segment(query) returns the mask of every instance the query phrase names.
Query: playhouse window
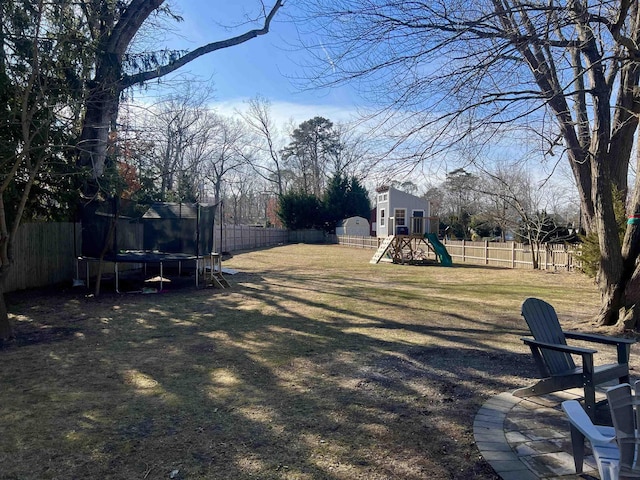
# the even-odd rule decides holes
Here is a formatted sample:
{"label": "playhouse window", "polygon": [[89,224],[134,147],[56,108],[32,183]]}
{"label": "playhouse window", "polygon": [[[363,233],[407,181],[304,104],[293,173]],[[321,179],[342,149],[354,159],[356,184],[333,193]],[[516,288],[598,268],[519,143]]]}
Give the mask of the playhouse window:
{"label": "playhouse window", "polygon": [[385,226],[385,211],[386,210],[382,209],[380,211],[380,226],[383,227]]}
{"label": "playhouse window", "polygon": [[396,226],[405,226],[406,224],[405,220],[406,214],[406,213],[405,209],[399,209],[395,210],[395,222]]}
{"label": "playhouse window", "polygon": [[386,202],[388,198],[388,194],[386,193],[382,194],[379,194],[378,199],[379,202]]}

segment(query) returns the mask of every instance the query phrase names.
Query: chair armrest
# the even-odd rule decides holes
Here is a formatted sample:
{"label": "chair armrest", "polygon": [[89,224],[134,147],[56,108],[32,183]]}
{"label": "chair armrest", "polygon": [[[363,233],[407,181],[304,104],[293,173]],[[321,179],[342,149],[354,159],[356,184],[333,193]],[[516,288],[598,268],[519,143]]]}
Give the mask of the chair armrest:
{"label": "chair armrest", "polygon": [[632,339],[617,337],[612,337],[594,334],[589,334],[577,332],[563,332],[566,338],[604,344],[614,345],[623,344],[632,344],[636,343],[636,339]]}
{"label": "chair armrest", "polygon": [[545,342],[541,342],[529,337],[522,337],[521,340],[526,344],[530,346],[532,345],[537,347],[541,349],[545,349],[563,352],[571,354],[582,355],[592,355],[598,352],[597,350],[560,344],[554,344]]}
{"label": "chair armrest", "polygon": [[[610,427],[606,427],[594,425],[585,411],[578,401],[574,400],[562,401],[562,407],[570,423],[577,429],[591,442],[592,446],[614,443],[616,438],[615,431]],[[610,432],[610,435],[605,434]]]}
{"label": "chair armrest", "polygon": [[617,350],[617,358],[619,364],[628,364],[629,361],[631,345],[637,342],[633,339],[630,339],[618,337],[611,337],[593,334],[587,334],[576,332],[563,332],[566,338],[577,340],[581,340],[589,342],[602,344],[615,345]]}

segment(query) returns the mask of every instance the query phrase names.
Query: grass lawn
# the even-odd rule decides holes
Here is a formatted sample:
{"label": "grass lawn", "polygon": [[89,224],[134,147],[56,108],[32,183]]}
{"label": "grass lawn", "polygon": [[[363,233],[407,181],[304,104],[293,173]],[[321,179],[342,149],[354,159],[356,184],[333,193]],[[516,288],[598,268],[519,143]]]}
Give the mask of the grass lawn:
{"label": "grass lawn", "polygon": [[229,290],[182,288],[155,295],[118,295],[108,292],[98,298],[85,297],[85,291],[25,292],[8,295],[10,312],[18,334],[17,341],[0,349],[0,479],[370,479],[498,479],[474,446],[472,426],[475,413],[490,396],[525,385],[536,375],[532,358],[519,339],[527,332],[518,307],[526,296],[539,296],[555,305],[565,326],[595,332],[590,320],[597,311],[599,297],[593,282],[579,274],[484,268],[477,266],[408,266],[368,263],[374,251],[322,245],[291,245],[236,255],[224,265],[239,270]]}

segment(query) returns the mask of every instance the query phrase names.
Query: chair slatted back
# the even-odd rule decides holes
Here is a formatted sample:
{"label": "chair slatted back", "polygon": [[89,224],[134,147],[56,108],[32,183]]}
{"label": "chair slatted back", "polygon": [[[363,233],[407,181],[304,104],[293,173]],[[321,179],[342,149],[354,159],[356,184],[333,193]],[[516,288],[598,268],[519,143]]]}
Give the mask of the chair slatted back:
{"label": "chair slatted back", "polygon": [[615,386],[607,391],[607,397],[620,454],[619,474],[621,479],[632,478],[640,478],[640,435],[638,431],[640,423],[640,398],[637,394],[640,387],[640,380],[635,385],[636,395],[628,383]]}
{"label": "chair slatted back", "polygon": [[[566,345],[566,340],[561,328],[556,312],[552,305],[542,300],[535,298],[527,298],[522,305],[522,315],[525,319],[533,337],[538,341],[543,342]],[[548,350],[542,350],[543,359],[551,375],[555,375],[575,369],[576,366],[570,354]]]}

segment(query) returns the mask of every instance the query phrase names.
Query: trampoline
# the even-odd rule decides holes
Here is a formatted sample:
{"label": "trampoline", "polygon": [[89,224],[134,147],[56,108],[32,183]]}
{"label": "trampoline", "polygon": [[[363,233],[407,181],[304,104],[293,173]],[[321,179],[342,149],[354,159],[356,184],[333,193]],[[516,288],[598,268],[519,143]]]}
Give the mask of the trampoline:
{"label": "trampoline", "polygon": [[[187,254],[160,252],[134,251],[127,251],[117,254],[109,254],[104,257],[104,261],[114,263],[114,272],[115,289],[117,293],[121,293],[119,286],[119,264],[126,263],[139,264],[143,266],[145,273],[148,264],[159,264],[159,278],[160,290],[162,290],[164,281],[164,265],[171,263],[178,263],[178,274],[181,275],[182,267],[183,262],[195,262],[195,286],[199,287],[199,271],[204,268],[205,257],[201,256]],[[86,286],[90,289],[90,280],[89,265],[93,262],[99,262],[100,258],[81,256],[77,258],[78,265],[77,270],[79,270],[79,265],[84,261],[86,268]]]}
{"label": "trampoline", "polygon": [[[165,282],[164,269],[168,264],[177,264],[180,275],[184,264],[188,262],[195,264],[195,285],[200,286],[200,272],[204,273],[207,260],[211,261],[211,256],[214,246],[214,219],[217,205],[192,204],[159,202],[150,206],[144,215],[138,218],[118,216],[112,247],[103,255],[103,261],[112,262],[114,266],[115,286],[116,292],[120,293],[121,264],[139,264],[146,271],[148,265],[158,265],[160,290]],[[84,211],[82,235],[82,254],[76,258],[76,271],[80,270],[81,263],[85,262],[86,274],[86,285],[89,289],[90,264],[100,262],[100,251],[105,243],[110,222],[117,205],[104,211]]]}

